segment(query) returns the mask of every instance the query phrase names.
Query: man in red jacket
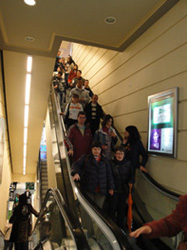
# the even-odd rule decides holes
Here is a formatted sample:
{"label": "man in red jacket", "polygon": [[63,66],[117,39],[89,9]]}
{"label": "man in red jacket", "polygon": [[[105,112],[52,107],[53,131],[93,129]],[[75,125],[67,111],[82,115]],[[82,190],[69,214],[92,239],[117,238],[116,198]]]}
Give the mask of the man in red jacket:
{"label": "man in red jacket", "polygon": [[90,153],[91,151],[92,137],[91,130],[85,126],[86,117],[86,113],[82,111],[80,111],[77,118],[78,122],[70,128],[69,135],[68,137],[70,141],[73,146],[73,153],[72,151],[73,157],[73,161],[75,161],[85,154],[86,155]]}
{"label": "man in red jacket", "polygon": [[146,234],[148,238],[165,237],[163,236],[171,237],[176,235],[183,230],[184,234],[184,241],[187,245],[187,195],[183,195],[185,196],[181,196],[175,210],[173,210],[171,214],[162,219],[148,223],[130,234],[131,237],[135,237],[135,238],[139,237],[140,234]]}

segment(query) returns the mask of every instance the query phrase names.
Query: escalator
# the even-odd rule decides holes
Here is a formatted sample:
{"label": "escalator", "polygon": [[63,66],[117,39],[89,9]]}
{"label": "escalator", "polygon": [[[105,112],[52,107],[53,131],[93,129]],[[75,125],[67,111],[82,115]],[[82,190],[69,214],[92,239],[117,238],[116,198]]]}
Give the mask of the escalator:
{"label": "escalator", "polygon": [[[109,219],[104,215],[101,211],[92,201],[88,201],[80,191],[76,183],[74,183],[70,174],[70,167],[69,158],[64,144],[65,132],[63,121],[59,114],[60,110],[58,99],[52,88],[49,100],[49,111],[52,142],[56,179],[58,190],[56,194],[52,194],[52,191],[48,191],[41,211],[39,220],[38,220],[33,233],[34,249],[43,249],[47,248],[54,249],[68,249],[113,250],[132,249],[129,243],[127,236]],[[47,237],[45,232],[47,231]],[[55,213],[57,212],[58,216]]]}
{"label": "escalator", "polygon": [[[177,204],[179,200],[180,195],[164,187],[158,183],[147,173],[142,173],[138,171],[136,174],[136,178],[135,189],[133,195],[134,204],[133,209],[133,213],[134,229],[139,227],[146,223],[154,220],[158,220],[170,214],[173,209],[175,209]],[[174,237],[163,237],[159,239],[147,240],[146,237],[141,236],[138,241],[140,246],[145,245],[147,246],[147,249],[164,249],[162,250],[176,249],[179,243],[182,239],[182,233],[180,233]]]}
{"label": "escalator", "polygon": [[[180,236],[174,237],[170,239],[154,240],[150,241],[143,237],[138,240],[138,245],[116,226],[89,198],[84,195],[73,181],[70,174],[70,163],[64,143],[66,136],[66,132],[62,117],[59,115],[60,111],[60,106],[56,95],[52,87],[49,99],[49,105],[50,123],[53,145],[54,158],[57,186],[60,191],[60,194],[70,214],[75,218],[77,229],[71,229],[74,231],[78,230],[82,238],[83,236],[82,242],[87,241],[84,244],[85,248],[80,249],[105,249],[109,250],[116,249],[166,249],[174,249],[179,242]],[[164,193],[162,187],[156,185],[149,175],[137,172],[135,189],[133,195],[134,204],[133,208],[134,222],[133,228],[139,227],[144,223],[154,219],[158,219],[167,215],[174,209],[177,203],[179,195],[171,193],[166,189]],[[61,241],[61,249],[74,249],[71,245],[64,245],[65,243]],[[56,246],[53,244],[52,249],[56,249],[60,247],[60,240]],[[41,239],[34,245],[41,245]],[[40,230],[38,229],[34,233],[36,236]],[[75,244],[76,249],[80,248]],[[120,144],[120,136],[118,136],[119,142]],[[72,236],[72,233],[67,234]],[[63,222],[62,225],[67,224]]]}
{"label": "escalator", "polygon": [[49,250],[58,249],[72,249],[85,250],[89,248],[87,241],[82,231],[76,221],[77,221],[69,209],[67,205],[62,196],[58,190],[49,189],[46,194],[40,213],[39,217],[35,225],[34,230],[32,234],[33,249]]}

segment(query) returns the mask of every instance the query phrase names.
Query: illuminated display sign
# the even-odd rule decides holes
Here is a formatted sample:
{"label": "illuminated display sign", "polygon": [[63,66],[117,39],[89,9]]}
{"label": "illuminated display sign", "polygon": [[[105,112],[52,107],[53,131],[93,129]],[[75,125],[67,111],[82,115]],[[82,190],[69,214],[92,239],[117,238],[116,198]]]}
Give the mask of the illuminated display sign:
{"label": "illuminated display sign", "polygon": [[179,89],[175,88],[170,90],[159,93],[148,97],[149,109],[149,118],[148,141],[148,152],[153,153],[166,155],[176,157],[177,123],[177,100],[178,90]]}

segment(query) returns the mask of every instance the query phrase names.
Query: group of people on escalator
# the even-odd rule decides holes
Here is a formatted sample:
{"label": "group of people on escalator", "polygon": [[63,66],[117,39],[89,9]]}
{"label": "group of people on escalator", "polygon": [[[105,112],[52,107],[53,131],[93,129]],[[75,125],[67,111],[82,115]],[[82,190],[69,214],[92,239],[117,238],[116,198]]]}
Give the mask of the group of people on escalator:
{"label": "group of people on escalator", "polygon": [[[92,92],[89,86],[89,81],[83,78],[81,70],[78,70],[78,66],[74,61],[70,55],[65,63],[63,57],[61,61],[57,58],[55,69],[59,72],[53,78],[53,84],[60,97],[60,102],[62,109],[62,114],[68,130],[68,140],[65,142],[68,149],[68,154],[73,156],[73,161],[71,173],[74,181],[80,181],[81,187],[92,200],[102,209],[107,200],[107,207],[106,212],[110,217],[120,228],[124,229],[124,219],[126,215],[126,207],[129,191],[129,187],[132,187],[135,181],[135,175],[136,169],[147,172],[145,166],[148,159],[148,155],[141,141],[140,135],[136,126],[131,125],[126,127],[123,142],[117,146],[117,135],[113,125],[113,118],[110,114],[105,115],[102,108],[98,103],[98,96]],[[155,237],[162,236],[169,236],[174,234],[181,230],[185,231],[185,241],[187,238],[187,219],[186,212],[182,211],[181,215],[184,219],[183,224],[178,225],[176,230],[169,233],[170,229],[170,222],[173,222],[173,215],[168,219],[164,219],[160,222],[155,222],[148,224],[144,227],[130,234],[133,237],[137,237],[142,233]],[[184,196],[180,201],[183,205],[183,209],[187,207],[187,196]],[[59,91],[60,84],[63,85],[63,91]],[[99,127],[102,118],[102,124],[100,128]],[[176,228],[175,222],[172,227]],[[59,75],[64,75],[60,79]],[[65,110],[63,107],[66,102]]]}

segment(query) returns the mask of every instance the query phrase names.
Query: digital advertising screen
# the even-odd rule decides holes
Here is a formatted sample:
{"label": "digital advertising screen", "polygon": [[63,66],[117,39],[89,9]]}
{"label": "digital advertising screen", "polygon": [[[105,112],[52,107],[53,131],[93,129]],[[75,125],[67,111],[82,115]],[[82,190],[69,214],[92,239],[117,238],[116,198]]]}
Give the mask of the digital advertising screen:
{"label": "digital advertising screen", "polygon": [[46,145],[40,145],[40,158],[42,161],[46,161],[47,158],[46,153]]}
{"label": "digital advertising screen", "polygon": [[177,115],[178,89],[174,88],[148,97],[149,109],[149,118],[148,141],[148,152],[176,157],[177,127]]}

